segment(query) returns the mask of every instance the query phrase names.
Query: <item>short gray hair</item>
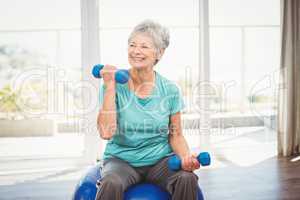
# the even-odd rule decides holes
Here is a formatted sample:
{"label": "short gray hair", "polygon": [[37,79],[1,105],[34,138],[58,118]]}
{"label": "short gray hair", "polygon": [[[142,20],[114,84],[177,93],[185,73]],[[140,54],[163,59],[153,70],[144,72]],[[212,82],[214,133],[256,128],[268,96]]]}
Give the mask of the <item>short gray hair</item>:
{"label": "short gray hair", "polygon": [[140,33],[144,33],[150,36],[152,39],[157,50],[166,49],[169,45],[169,38],[170,40],[169,30],[165,27],[158,23],[148,19],[143,21],[135,27],[134,28],[129,37],[128,42],[129,43],[135,35]]}

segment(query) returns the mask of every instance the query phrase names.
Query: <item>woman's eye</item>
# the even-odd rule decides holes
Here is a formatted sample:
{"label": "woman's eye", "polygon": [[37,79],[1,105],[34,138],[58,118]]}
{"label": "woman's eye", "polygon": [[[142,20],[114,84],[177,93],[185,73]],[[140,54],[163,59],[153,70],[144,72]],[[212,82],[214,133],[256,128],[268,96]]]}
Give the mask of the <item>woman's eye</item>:
{"label": "woman's eye", "polygon": [[142,46],[142,48],[147,49],[149,47],[146,46]]}

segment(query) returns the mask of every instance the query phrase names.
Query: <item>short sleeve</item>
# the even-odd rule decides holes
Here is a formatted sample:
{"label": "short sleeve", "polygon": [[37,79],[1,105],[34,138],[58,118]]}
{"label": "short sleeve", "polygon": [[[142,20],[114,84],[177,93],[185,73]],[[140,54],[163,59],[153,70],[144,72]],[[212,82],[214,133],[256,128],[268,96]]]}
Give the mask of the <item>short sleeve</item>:
{"label": "short sleeve", "polygon": [[185,106],[183,99],[183,98],[179,89],[177,86],[173,86],[171,90],[172,92],[170,100],[170,114],[172,115],[182,110]]}

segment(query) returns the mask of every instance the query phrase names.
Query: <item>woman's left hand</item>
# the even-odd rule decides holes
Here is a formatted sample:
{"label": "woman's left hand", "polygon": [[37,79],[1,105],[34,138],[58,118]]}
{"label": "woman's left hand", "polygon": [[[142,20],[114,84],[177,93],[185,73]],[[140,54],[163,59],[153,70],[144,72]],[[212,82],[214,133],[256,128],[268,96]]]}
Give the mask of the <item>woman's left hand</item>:
{"label": "woman's left hand", "polygon": [[200,168],[200,164],[197,159],[195,155],[188,155],[181,158],[181,166],[183,170],[187,171],[191,171],[191,172],[195,170]]}

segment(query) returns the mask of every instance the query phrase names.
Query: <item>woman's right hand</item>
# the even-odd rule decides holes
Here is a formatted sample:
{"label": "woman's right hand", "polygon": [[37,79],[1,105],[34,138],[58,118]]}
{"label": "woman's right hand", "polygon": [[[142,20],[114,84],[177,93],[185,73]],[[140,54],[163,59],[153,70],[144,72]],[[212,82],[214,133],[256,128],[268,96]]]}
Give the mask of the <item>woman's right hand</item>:
{"label": "woman's right hand", "polygon": [[103,77],[104,83],[107,86],[111,85],[115,85],[115,73],[117,70],[118,69],[114,66],[110,65],[105,65],[100,72],[101,77]]}

